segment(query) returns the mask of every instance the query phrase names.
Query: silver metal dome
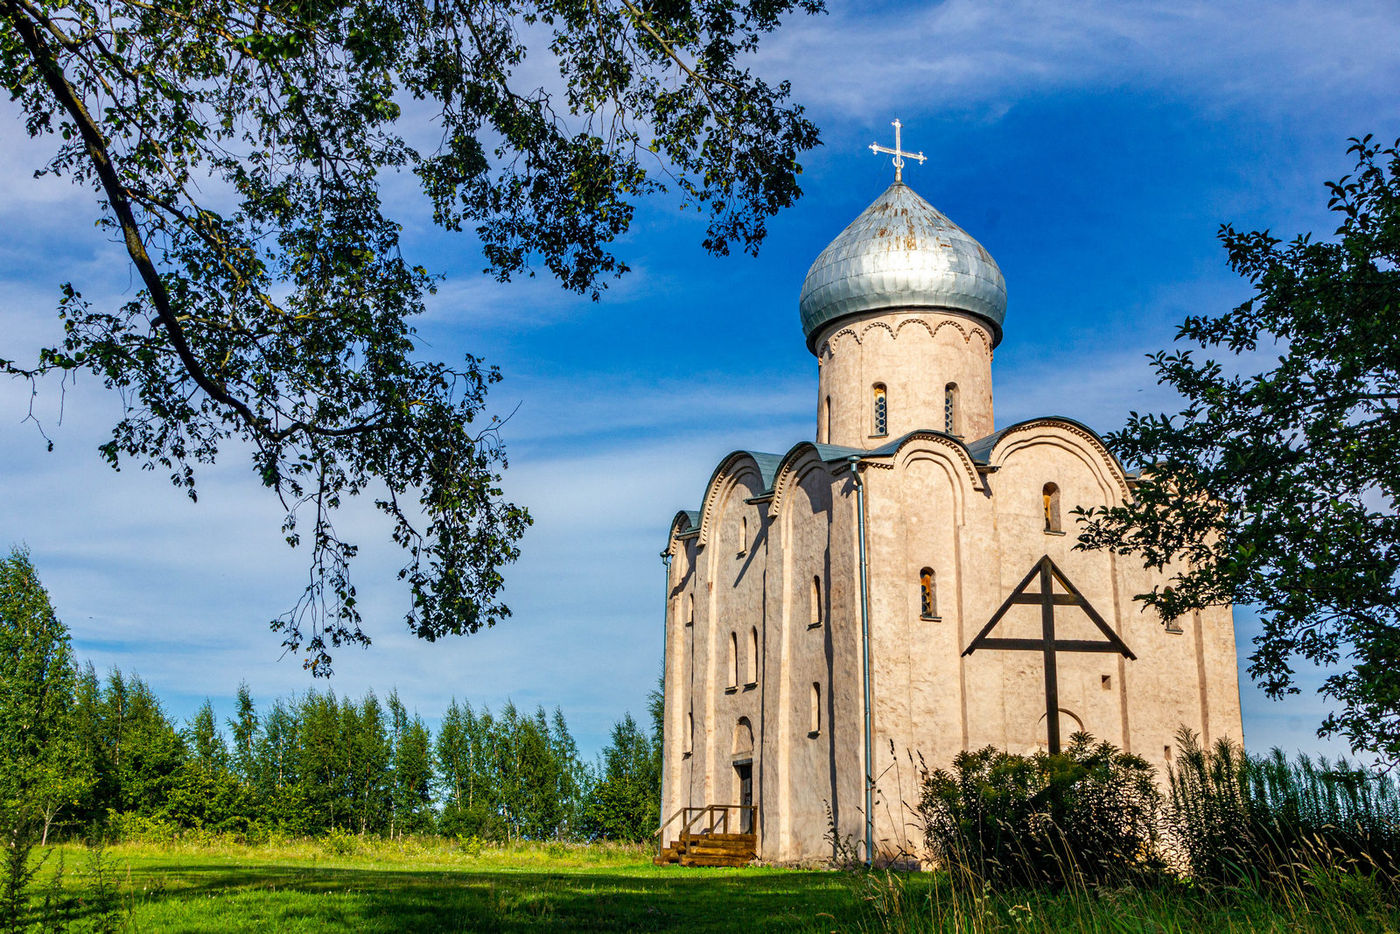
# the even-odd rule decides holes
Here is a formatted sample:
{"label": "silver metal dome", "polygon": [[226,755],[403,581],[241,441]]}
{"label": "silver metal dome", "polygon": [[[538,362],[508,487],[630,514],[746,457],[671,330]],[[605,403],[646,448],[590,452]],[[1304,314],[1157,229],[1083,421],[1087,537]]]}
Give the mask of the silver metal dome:
{"label": "silver metal dome", "polygon": [[991,326],[994,345],[1000,342],[1006,307],[1005,279],[993,258],[976,240],[900,181],[896,181],[823,250],[807,272],[800,296],[800,317],[809,348],[815,350],[816,336],[827,324],[854,314],[887,308],[939,307],[976,315]]}

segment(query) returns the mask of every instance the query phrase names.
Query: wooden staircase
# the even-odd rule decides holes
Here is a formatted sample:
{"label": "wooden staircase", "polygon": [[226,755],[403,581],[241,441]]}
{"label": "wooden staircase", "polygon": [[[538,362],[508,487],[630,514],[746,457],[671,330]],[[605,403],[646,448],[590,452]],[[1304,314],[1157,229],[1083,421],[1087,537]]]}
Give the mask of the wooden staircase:
{"label": "wooden staircase", "polygon": [[664,840],[663,834],[670,825],[678,819],[682,821],[678,838],[661,847],[653,862],[657,865],[679,864],[683,866],[730,867],[744,866],[756,858],[757,832],[729,832],[729,811],[738,811],[741,818],[747,813],[747,827],[756,830],[756,808],[751,805],[711,805],[701,808],[682,808],[655,833],[659,840]]}

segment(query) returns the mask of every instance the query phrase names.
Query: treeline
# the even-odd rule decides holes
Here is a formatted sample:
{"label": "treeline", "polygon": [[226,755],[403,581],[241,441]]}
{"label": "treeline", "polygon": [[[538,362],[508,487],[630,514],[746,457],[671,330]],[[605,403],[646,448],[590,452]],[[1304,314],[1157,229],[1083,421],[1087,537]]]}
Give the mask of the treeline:
{"label": "treeline", "polygon": [[73,767],[65,778],[72,789],[57,816],[79,826],[116,820],[118,830],[150,830],[148,823],[249,834],[266,828],[304,836],[336,831],[391,836],[430,833],[491,839],[641,839],[655,829],[659,794],[659,749],[629,715],[614,727],[612,740],[597,765],[582,761],[562,711],[525,713],[508,703],[498,714],[453,701],[435,734],[392,693],[382,702],[372,692],[357,700],[315,690],[289,700],[277,700],[260,713],[246,686],[239,689],[235,715],[221,728],[208,701],[183,729],[166,716],[147,685],[116,670],[100,681],[89,666],[80,676],[75,694]]}
{"label": "treeline", "polygon": [[57,831],[100,829],[118,835],[146,835],[192,829],[252,835],[275,832],[305,836],[339,832],[380,835],[437,834],[488,839],[644,839],[657,827],[660,790],[659,694],[654,696],[650,734],[628,714],[614,726],[608,747],[594,764],[582,760],[561,710],[527,713],[509,703],[497,713],[453,701],[435,734],[392,693],[382,701],[372,692],[356,700],[316,690],[260,708],[245,685],[240,687],[233,715],[221,723],[208,701],[186,725],[172,720],[146,682],[116,670],[100,678],[92,665],[74,666],[67,631],[56,618],[27,554],[16,552],[0,562],[0,731],[0,786],[7,824],[20,822],[43,844]]}

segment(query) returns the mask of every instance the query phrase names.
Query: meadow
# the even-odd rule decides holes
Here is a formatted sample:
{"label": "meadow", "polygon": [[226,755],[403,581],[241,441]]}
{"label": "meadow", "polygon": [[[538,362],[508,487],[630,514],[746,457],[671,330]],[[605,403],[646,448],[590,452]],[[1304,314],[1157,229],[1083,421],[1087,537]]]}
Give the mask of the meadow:
{"label": "meadow", "polygon": [[[78,846],[55,847],[35,882],[36,909],[48,897],[55,917],[71,931],[384,932],[419,931],[792,931],[995,932],[1400,931],[1400,913],[1393,893],[1380,893],[1345,875],[1311,879],[1307,894],[1240,887],[1209,890],[1185,884],[1119,889],[1076,888],[1064,891],[954,891],[945,873],[852,872],[774,868],[700,869],[652,866],[649,849],[607,844],[523,844],[495,846],[422,837],[391,841],[340,835],[329,838],[249,845],[211,836],[177,842],[112,844],[97,852]],[[61,862],[61,892],[51,883]]]}

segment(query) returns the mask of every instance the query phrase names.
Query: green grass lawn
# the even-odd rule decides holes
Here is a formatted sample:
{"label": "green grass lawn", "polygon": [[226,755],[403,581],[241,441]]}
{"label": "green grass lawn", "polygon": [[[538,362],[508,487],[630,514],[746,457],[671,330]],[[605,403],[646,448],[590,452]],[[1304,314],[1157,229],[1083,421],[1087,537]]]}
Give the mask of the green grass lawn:
{"label": "green grass lawn", "polygon": [[[562,931],[1005,931],[1186,932],[1209,931],[1400,931],[1400,915],[1393,895],[1347,882],[1326,898],[1282,894],[1267,900],[1249,891],[1202,892],[1183,885],[1164,889],[1048,894],[1007,892],[953,899],[942,874],[859,874],[767,868],[703,869],[652,866],[648,850],[612,846],[528,845],[505,848],[464,846],[436,840],[391,842],[340,837],[327,841],[298,841],[263,847],[221,843],[121,844],[105,849],[103,874],[118,893],[110,928],[129,931],[243,932]],[[95,877],[88,850],[61,846],[49,859],[34,888],[39,895],[62,857],[65,893],[74,900],[73,930],[102,929],[93,898]]]}
{"label": "green grass lawn", "polygon": [[[125,925],[132,931],[540,931],[696,931],[773,930],[809,926],[815,913],[848,917],[861,903],[850,876],[838,873],[766,869],[693,869],[652,866],[649,851],[622,847],[544,846],[465,848],[434,842],[350,844],[357,852],[333,853],[346,847],[342,838],[334,848],[313,842],[271,847],[122,844],[105,850],[106,871],[118,886]],[[78,846],[61,848],[68,891],[88,892],[94,883],[87,852]]]}

